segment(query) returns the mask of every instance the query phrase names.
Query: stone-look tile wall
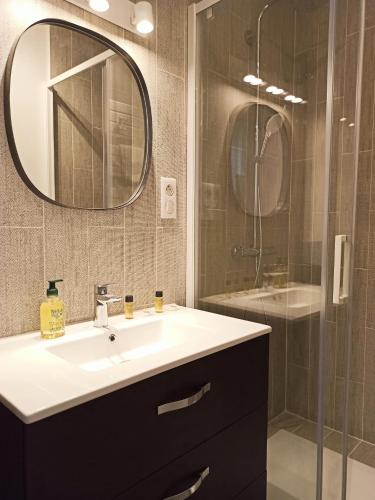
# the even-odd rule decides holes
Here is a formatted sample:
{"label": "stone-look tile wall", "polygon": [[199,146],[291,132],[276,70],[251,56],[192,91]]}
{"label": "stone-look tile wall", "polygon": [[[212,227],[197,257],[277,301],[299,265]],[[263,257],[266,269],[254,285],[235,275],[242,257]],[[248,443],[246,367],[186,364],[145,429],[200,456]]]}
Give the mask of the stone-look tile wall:
{"label": "stone-look tile wall", "polygon": [[[289,267],[291,281],[316,285],[321,284],[321,272],[325,182],[324,173],[324,158],[326,109],[328,30],[329,6],[327,0],[319,0],[314,2],[303,1],[298,3],[295,13],[294,68],[293,86],[294,94],[306,99],[307,103],[302,106],[293,106],[293,118],[292,133],[293,151],[290,216]],[[287,361],[286,410],[313,420],[317,417],[317,400],[320,326],[319,317],[308,318],[287,323]]]}
{"label": "stone-look tile wall", "polygon": [[[374,87],[375,73],[375,13],[373,1],[366,0],[364,64],[360,134],[360,148],[357,198],[356,241],[354,261],[353,322],[352,339],[352,354],[350,378],[350,394],[349,433],[375,444],[375,330],[374,311],[375,289],[375,255],[374,251],[375,233],[374,217],[375,201],[375,165],[374,161],[375,141],[374,129],[375,121],[374,109],[375,105]],[[343,388],[344,365],[342,361],[346,351],[345,333],[346,317],[337,316],[337,340],[338,344],[336,378],[336,402],[340,400]],[[347,19],[347,50],[356,51],[358,43],[359,13],[355,2],[348,1]],[[352,171],[351,144],[343,134],[343,151],[342,176],[347,178],[350,187],[352,180]],[[353,114],[354,108],[354,99],[350,104],[350,96],[344,94],[344,113],[348,113],[347,107]],[[351,193],[348,187],[346,192],[344,187],[341,194],[341,204],[345,204]],[[342,412],[336,410],[336,425],[340,425],[342,418]],[[350,74],[353,66],[347,64],[345,75]],[[340,221],[340,230],[346,219],[343,206],[340,211],[344,213],[343,222]]]}
{"label": "stone-look tile wall", "polygon": [[[360,145],[354,265],[352,349],[350,372],[349,433],[354,436],[375,443],[375,398],[374,394],[375,374],[375,327],[373,302],[375,298],[375,261],[374,244],[375,240],[374,195],[374,112],[375,100],[373,83],[375,78],[375,19],[373,2],[368,0],[366,7],[366,20]],[[354,178],[354,127],[348,126],[355,122],[356,73],[358,60],[359,6],[355,0],[339,3],[335,63],[333,139],[330,188],[329,222],[328,302],[331,302],[334,243],[334,235],[339,234],[351,234]],[[287,409],[302,416],[315,420],[317,416],[317,380],[320,319],[314,318],[294,325],[288,329],[288,360]],[[334,306],[330,303],[327,307],[326,341],[327,355],[326,404],[326,424],[339,430],[343,429],[345,375],[346,371],[348,308],[344,306]],[[315,196],[324,188],[324,181],[319,170],[319,155],[324,149],[325,98],[324,93],[327,63],[326,41],[319,39],[319,25],[312,29],[318,34],[315,44],[316,71],[312,79],[317,97],[317,107],[314,136],[315,144],[310,144],[312,158],[308,160],[309,167],[318,182],[309,194]],[[317,282],[320,268],[314,266],[321,261],[320,249],[315,248],[303,265],[312,278],[312,282]],[[319,22],[320,26],[325,32],[328,19],[328,9]],[[310,184],[306,172],[304,183],[301,176],[300,184],[304,190]],[[301,32],[306,34],[306,24],[301,23]],[[314,238],[315,244],[320,238]],[[346,120],[340,121],[343,116]]]}
{"label": "stone-look tile wall", "polygon": [[[256,89],[244,83],[243,78],[247,73],[256,73],[256,42],[257,16],[267,2],[263,0],[246,1],[238,0],[224,0],[213,6],[211,19],[204,12],[199,16],[200,64],[201,71],[200,88],[201,93],[200,172],[201,197],[200,201],[199,296],[204,297],[215,294],[253,288],[256,281],[256,266],[254,258],[233,258],[231,251],[236,244],[245,247],[254,247],[253,233],[254,217],[246,214],[240,207],[232,188],[228,145],[230,118],[241,105],[257,101]],[[265,15],[262,23],[261,52],[261,74],[267,81],[284,88],[293,90],[293,59],[294,9],[284,9],[281,2],[273,7],[275,15]],[[227,308],[215,308],[210,305],[210,310],[272,325],[273,329],[270,339],[269,418],[285,410],[286,342],[286,321],[248,314]],[[279,257],[287,261],[289,240],[289,206],[287,202],[283,212],[262,220],[263,228],[263,247],[273,247],[273,254],[264,257],[264,264],[276,263]],[[280,109],[284,107],[284,100],[262,93],[262,103]],[[289,106],[285,111],[291,124],[292,117]],[[283,25],[278,21],[283,16]]]}
{"label": "stone-look tile wall", "polygon": [[[185,303],[185,273],[186,109],[185,99],[186,65],[186,0],[153,0],[157,30],[149,37],[144,39],[123,30],[62,0],[3,0],[2,4],[0,69],[3,75],[7,55],[17,36],[32,22],[44,18],[59,17],[96,30],[115,41],[131,54],[143,72],[151,97],[154,124],[154,138],[152,168],[144,193],[138,201],[129,208],[106,212],[93,212],[64,209],[43,202],[29,191],[17,174],[13,164],[6,139],[2,106],[0,116],[0,275],[2,279],[3,298],[0,305],[0,337],[17,334],[39,328],[39,305],[43,299],[47,279],[64,278],[65,282],[60,288],[66,304],[68,322],[79,321],[92,318],[94,307],[93,295],[95,283],[105,282],[114,283],[113,293],[134,293],[137,306],[142,307],[152,304],[154,289],[164,289],[167,302]],[[173,176],[177,178],[179,203],[177,220],[161,221],[159,213],[160,199],[159,176]]]}

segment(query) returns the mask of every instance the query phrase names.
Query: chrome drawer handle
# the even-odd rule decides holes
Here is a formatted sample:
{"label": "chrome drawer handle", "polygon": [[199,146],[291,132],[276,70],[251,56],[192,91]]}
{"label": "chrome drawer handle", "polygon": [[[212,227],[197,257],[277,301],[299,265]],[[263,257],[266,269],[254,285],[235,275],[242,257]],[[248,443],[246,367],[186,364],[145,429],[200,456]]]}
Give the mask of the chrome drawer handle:
{"label": "chrome drawer handle", "polygon": [[197,393],[185,399],[168,403],[161,405],[159,405],[157,409],[158,415],[161,415],[170,412],[175,411],[186,408],[195,404],[207,393],[211,390],[211,383],[209,382],[202,387]]}
{"label": "chrome drawer handle", "polygon": [[206,477],[209,475],[210,471],[209,467],[208,467],[200,473],[199,478],[191,487],[184,491],[175,495],[164,498],[163,500],[184,500],[190,497],[196,493],[201,486]]}

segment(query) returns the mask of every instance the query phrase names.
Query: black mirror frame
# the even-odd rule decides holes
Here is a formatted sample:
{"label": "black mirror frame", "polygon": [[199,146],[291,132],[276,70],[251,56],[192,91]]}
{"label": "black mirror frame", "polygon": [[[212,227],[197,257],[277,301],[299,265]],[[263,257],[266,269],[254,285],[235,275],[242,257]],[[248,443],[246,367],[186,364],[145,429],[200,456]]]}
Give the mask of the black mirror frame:
{"label": "black mirror frame", "polygon": [[[14,44],[9,54],[5,70],[4,83],[4,96],[3,94],[5,126],[8,143],[12,158],[19,175],[30,190],[36,195],[45,201],[61,207],[80,210],[100,211],[115,210],[123,208],[130,205],[136,201],[142,193],[145,187],[151,166],[153,133],[151,105],[148,90],[143,76],[138,66],[130,55],[115,43],[97,32],[64,20],[52,18],[46,18],[30,25],[27,29],[23,31]],[[44,194],[31,182],[24,169],[17,150],[12,124],[11,115],[10,92],[12,68],[16,50],[19,42],[24,33],[36,25],[48,25],[57,26],[69,29],[85,35],[103,44],[120,56],[126,63],[130,69],[137,83],[141,98],[144,116],[144,131],[145,135],[144,158],[142,175],[137,189],[127,201],[121,205],[115,207],[101,208],[86,208],[69,206],[58,202],[48,197]]]}

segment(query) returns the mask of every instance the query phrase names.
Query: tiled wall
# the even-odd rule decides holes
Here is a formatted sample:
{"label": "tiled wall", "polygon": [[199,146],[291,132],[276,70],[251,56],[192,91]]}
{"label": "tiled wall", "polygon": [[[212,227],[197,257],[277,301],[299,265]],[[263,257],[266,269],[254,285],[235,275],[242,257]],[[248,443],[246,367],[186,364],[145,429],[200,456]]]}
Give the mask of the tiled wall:
{"label": "tiled wall", "polygon": [[[275,247],[273,258],[288,256],[289,280],[320,286],[321,274],[325,180],[324,173],[329,2],[325,0],[292,2],[282,0],[267,10],[262,21],[261,52],[261,77],[306,99],[307,103],[291,110],[292,146],[291,178],[288,210],[278,216],[263,220],[264,244]],[[226,145],[229,118],[235,107],[256,97],[251,88],[244,86],[242,79],[246,71],[254,73],[256,56],[251,36],[255,37],[257,16],[266,1],[223,1],[213,7],[212,17],[201,14],[200,36],[201,54],[201,101],[202,123],[200,153],[202,190],[200,232],[200,297],[254,287],[255,261],[232,259],[231,248],[236,244],[252,247],[254,219],[241,211],[233,195]],[[371,304],[375,297],[374,236],[375,232],[373,166],[374,146],[375,14],[370,0],[367,4],[362,121],[361,126],[359,187],[354,284],[354,306],[353,347],[350,389],[350,434],[375,442],[375,398],[373,389],[375,382],[375,315]],[[354,127],[348,126],[355,121],[356,72],[359,22],[357,1],[339,2],[335,73],[333,147],[329,208],[329,242],[328,301],[332,296],[333,246],[335,234],[350,233],[354,174]],[[311,317],[295,323],[262,317],[229,308],[215,307],[216,312],[272,324],[274,329],[270,337],[270,373],[269,416],[273,417],[285,409],[312,420],[317,420],[318,376],[320,330],[319,317]],[[326,425],[342,430],[347,324],[347,307],[334,307],[331,302],[327,308],[326,343],[328,367],[326,385]],[[208,192],[212,185],[220,186],[215,193],[216,205],[213,210],[207,209],[212,195]],[[278,101],[267,98],[268,102],[278,105]]]}
{"label": "tiled wall", "polygon": [[[375,443],[375,398],[374,394],[375,374],[375,325],[373,307],[375,296],[375,261],[374,244],[375,240],[374,195],[374,134],[375,26],[374,3],[368,0],[366,7],[366,20],[360,146],[354,267],[352,350],[350,371],[349,434],[365,440]],[[329,231],[328,302],[332,296],[333,248],[334,234],[351,234],[354,176],[354,128],[348,125],[355,122],[356,75],[358,59],[359,11],[358,1],[339,2],[338,14],[334,93],[333,148],[329,208]],[[317,381],[319,338],[320,327],[318,317],[294,325],[288,329],[288,358],[287,409],[302,416],[315,420],[317,416]],[[347,306],[334,306],[330,304],[327,309],[326,339],[327,357],[326,400],[326,424],[339,430],[343,429],[344,401],[344,380],[346,367],[348,310]],[[309,51],[314,53],[317,71],[312,74],[311,82],[314,86],[317,99],[315,126],[312,136],[315,142],[310,144],[311,158],[306,159],[308,167],[318,181],[317,188],[307,191],[313,196],[323,189],[323,180],[319,172],[319,164],[323,164],[318,152],[324,150],[324,131],[325,97],[323,93],[327,63],[325,38],[319,40],[319,25],[314,28],[318,38],[310,40]],[[300,271],[309,272],[313,282],[317,279],[314,264],[321,259],[320,249],[315,247]],[[328,9],[320,20],[320,26],[324,29],[328,19]],[[306,37],[306,25],[301,22],[301,30]],[[305,176],[304,188],[309,185]],[[343,116],[346,120],[340,121]]]}
{"label": "tiled wall", "polygon": [[[303,97],[308,103],[293,108],[293,122],[292,129],[293,155],[291,188],[289,262],[290,280],[320,286],[321,278],[324,196],[325,191],[324,162],[326,100],[327,77],[328,25],[329,8],[327,0],[318,0],[314,2],[303,1],[299,3],[295,13],[294,66],[293,88],[294,94]],[[287,323],[286,410],[313,420],[317,419],[317,398],[320,330],[319,317],[308,318]]]}
{"label": "tiled wall", "polygon": [[[247,1],[235,0],[224,0],[212,8],[212,18],[204,13],[199,15],[199,48],[200,66],[202,70],[200,83],[201,89],[200,171],[201,195],[200,204],[199,293],[201,298],[216,294],[254,288],[256,281],[256,263],[254,258],[233,258],[231,249],[235,246],[254,247],[254,217],[241,210],[232,188],[229,142],[231,119],[241,106],[257,101],[256,90],[242,81],[245,75],[256,71],[256,42],[257,16],[266,2],[262,0]],[[281,5],[275,5],[275,15],[263,17],[261,44],[262,49],[261,66],[262,78],[283,88],[293,89],[293,55],[294,11],[286,9]],[[270,419],[285,409],[286,320],[274,319],[220,307],[209,307],[217,312],[255,321],[270,323],[273,327],[270,342],[269,412]],[[288,201],[280,213],[262,219],[263,229],[263,245],[272,249],[272,254],[264,257],[263,264],[276,263],[278,259],[287,260],[289,240],[289,206]],[[283,110],[283,100],[263,93],[262,103],[283,111],[291,125],[292,117],[289,108]],[[290,157],[284,166],[287,171],[291,169]],[[283,26],[279,22],[279,15],[283,15]],[[259,275],[262,280],[262,268]]]}
{"label": "tiled wall", "polygon": [[[350,377],[350,394],[349,433],[375,444],[375,323],[374,318],[375,282],[375,255],[374,251],[375,235],[374,213],[375,205],[375,165],[374,161],[375,141],[374,129],[375,121],[374,111],[375,101],[374,91],[375,69],[375,16],[374,3],[370,0],[366,0],[366,7],[364,62],[360,139],[359,171],[357,197],[356,242],[354,267],[352,357]],[[347,37],[346,42],[347,58],[345,74],[350,75],[352,71],[353,52],[358,48],[359,12],[355,2],[349,0],[347,11]],[[346,348],[344,335],[347,318],[337,315],[337,345],[336,392],[335,401],[337,402],[342,394],[344,372],[342,360]],[[345,226],[346,215],[343,207],[350,197],[350,187],[352,182],[351,167],[353,163],[351,156],[351,145],[343,133],[343,144],[342,177],[346,177],[348,185],[346,191],[344,186],[341,193],[341,225]],[[353,112],[354,103],[347,91],[343,95],[343,105],[344,113]],[[336,425],[340,425],[342,417],[336,410]]]}
{"label": "tiled wall", "polygon": [[[145,190],[141,198],[129,208],[108,212],[94,212],[62,209],[41,201],[28,190],[19,177],[13,165],[6,139],[2,106],[0,126],[0,274],[2,281],[2,299],[0,303],[0,336],[19,334],[39,327],[39,305],[43,299],[47,279],[64,278],[65,282],[60,288],[66,303],[68,321],[78,321],[92,318],[94,306],[93,296],[95,283],[105,282],[114,283],[113,293],[134,293],[137,306],[142,307],[152,303],[155,288],[164,290],[166,301],[185,303],[185,260],[186,122],[185,118],[186,48],[186,0],[153,0],[157,31],[145,40],[106,22],[62,0],[2,0],[0,69],[3,75],[7,55],[17,36],[32,22],[46,17],[59,17],[96,30],[115,41],[131,54],[143,72],[151,97],[154,124],[154,138],[152,168]],[[178,187],[178,220],[166,221],[160,220],[160,200],[159,179],[161,175],[177,177]]]}

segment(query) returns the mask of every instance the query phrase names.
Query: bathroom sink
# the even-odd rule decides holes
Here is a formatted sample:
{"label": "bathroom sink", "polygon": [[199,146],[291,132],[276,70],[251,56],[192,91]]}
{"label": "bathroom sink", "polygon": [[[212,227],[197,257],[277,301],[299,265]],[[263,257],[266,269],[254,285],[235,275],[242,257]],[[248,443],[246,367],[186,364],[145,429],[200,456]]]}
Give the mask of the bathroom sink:
{"label": "bathroom sink", "polygon": [[0,339],[0,401],[26,423],[31,423],[133,384],[163,372],[269,333],[272,329],[268,326],[175,305],[169,303],[162,314],[155,313],[153,309],[136,311],[132,320],[126,320],[123,315],[111,317],[109,329],[95,327],[92,321],[67,326],[65,336],[52,340],[41,339],[40,332],[36,332]]}
{"label": "bathroom sink", "polygon": [[291,320],[301,319],[320,312],[320,307],[321,293],[320,286],[306,284],[290,283],[286,289],[276,289],[272,288],[267,290],[256,289],[217,295],[202,299],[202,303],[210,303],[267,315],[277,317],[285,318]]}
{"label": "bathroom sink", "polygon": [[202,334],[205,330],[196,326],[192,327],[177,321],[167,321],[160,319],[155,320],[145,324],[132,326],[125,328],[113,328],[109,330],[101,329],[99,333],[91,337],[68,341],[48,348],[49,352],[88,371],[98,371],[145,357],[165,350],[188,341],[190,337],[198,332]]}

